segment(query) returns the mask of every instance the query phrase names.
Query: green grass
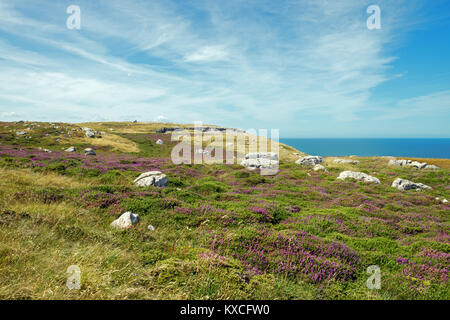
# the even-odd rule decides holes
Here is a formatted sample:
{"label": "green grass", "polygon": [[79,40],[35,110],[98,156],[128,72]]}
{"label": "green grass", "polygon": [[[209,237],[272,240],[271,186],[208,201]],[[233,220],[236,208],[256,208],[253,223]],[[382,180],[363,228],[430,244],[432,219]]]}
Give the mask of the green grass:
{"label": "green grass", "polygon": [[[120,137],[136,143],[140,152],[131,152],[128,160],[122,160],[120,169],[107,167],[108,161],[125,152],[104,148],[100,150],[101,157],[91,158],[87,168],[84,158],[68,160],[64,158],[41,159],[42,166],[33,165],[35,157],[30,154],[0,154],[0,299],[443,299],[450,299],[447,275],[450,251],[449,232],[449,206],[436,201],[434,197],[449,198],[449,169],[440,162],[444,169],[437,171],[421,171],[410,168],[387,167],[387,158],[358,158],[362,164],[351,168],[379,177],[381,185],[336,180],[337,175],[350,166],[333,164],[329,158],[325,162],[329,173],[320,172],[288,162],[282,162],[277,176],[262,176],[236,165],[174,165],[169,162],[156,162],[148,168],[155,166],[169,176],[169,188],[137,188],[132,183],[142,170],[133,168],[136,157],[162,159],[170,155],[170,142],[156,146],[155,126],[141,124],[135,133],[127,123],[107,123],[94,128],[98,130],[114,129]],[[0,123],[0,146],[46,147],[54,143],[58,149],[70,145],[70,137],[62,146],[56,140],[60,133],[44,136],[51,128],[41,125],[39,131],[46,139],[15,137],[8,130],[18,130],[31,124]],[[140,215],[140,222],[133,228],[122,231],[112,229],[109,224],[127,209]],[[433,190],[401,192],[389,186],[397,176],[430,185]],[[377,264],[381,270],[381,290],[371,290],[366,287],[366,267]],[[66,287],[67,267],[77,264],[81,270],[81,290],[70,290]],[[322,270],[327,270],[327,279],[313,278]],[[280,268],[287,261],[293,261],[291,268]],[[92,164],[109,169],[100,171]],[[147,229],[149,224],[155,227],[154,232]],[[73,125],[57,124],[62,127]]]}

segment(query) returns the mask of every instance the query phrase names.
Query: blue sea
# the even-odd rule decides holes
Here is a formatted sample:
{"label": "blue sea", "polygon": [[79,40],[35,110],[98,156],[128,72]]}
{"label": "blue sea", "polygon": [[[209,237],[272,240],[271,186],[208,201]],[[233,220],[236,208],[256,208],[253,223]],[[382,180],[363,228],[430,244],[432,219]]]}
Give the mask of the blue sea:
{"label": "blue sea", "polygon": [[363,156],[385,156],[406,157],[429,158],[450,158],[450,138],[437,139],[431,138],[427,139],[423,138],[351,138],[280,138],[280,142],[284,143],[310,155],[331,156],[346,156],[350,155]]}

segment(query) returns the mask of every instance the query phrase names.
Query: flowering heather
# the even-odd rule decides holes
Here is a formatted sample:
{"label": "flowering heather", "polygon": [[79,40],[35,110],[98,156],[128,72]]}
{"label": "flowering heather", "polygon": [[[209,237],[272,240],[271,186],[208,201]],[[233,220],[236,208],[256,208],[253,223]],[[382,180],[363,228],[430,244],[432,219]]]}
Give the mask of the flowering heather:
{"label": "flowering heather", "polygon": [[[448,269],[450,265],[449,204],[442,199],[450,199],[450,160],[442,160],[441,170],[419,170],[388,166],[388,159],[372,157],[359,158],[358,170],[380,178],[380,185],[335,180],[348,165],[334,164],[332,158],[323,157],[327,172],[314,172],[312,168],[294,163],[294,157],[280,160],[280,173],[266,177],[237,165],[174,164],[170,159],[171,146],[170,134],[153,133],[159,125],[139,123],[93,123],[95,130],[107,132],[100,140],[86,138],[78,126],[53,130],[50,125],[30,138],[16,137],[13,132],[37,127],[29,123],[8,124],[9,128],[0,127],[0,201],[4,207],[0,212],[0,236],[4,248],[0,252],[6,273],[0,273],[0,297],[71,298],[70,294],[61,283],[60,267],[82,257],[81,263],[91,277],[76,294],[80,298],[124,296],[130,298],[255,299],[353,298],[358,299],[449,299]],[[138,187],[132,182],[139,174],[153,170],[161,171],[168,176],[168,187]],[[127,210],[139,215],[140,222],[121,233],[110,228],[110,223]],[[398,177],[429,185],[434,189],[419,191],[401,191],[391,187],[392,181]],[[366,268],[372,265],[378,265],[382,271],[381,290],[368,290]],[[91,146],[98,155],[85,157],[82,150]],[[60,151],[72,144],[78,152]],[[35,275],[37,271],[50,275],[43,280]],[[73,127],[73,139],[62,137]],[[133,148],[127,149],[126,139],[132,142]],[[55,295],[41,289],[50,287]],[[162,145],[156,144],[157,139],[164,140]],[[48,153],[39,147],[53,150]],[[118,145],[107,145],[108,140]]]}
{"label": "flowering heather", "polygon": [[[234,249],[233,257],[239,260],[246,267],[259,273],[272,272],[283,274],[293,277],[298,275],[302,275],[311,282],[321,282],[333,279],[343,280],[354,279],[361,262],[355,251],[341,243],[337,242],[326,242],[306,232],[297,232],[290,235],[285,235],[265,230],[259,233],[256,237],[250,240],[246,239],[238,239],[233,243]],[[226,240],[218,240],[214,239],[212,243],[213,249],[220,250],[225,250],[230,248],[222,247]]]}

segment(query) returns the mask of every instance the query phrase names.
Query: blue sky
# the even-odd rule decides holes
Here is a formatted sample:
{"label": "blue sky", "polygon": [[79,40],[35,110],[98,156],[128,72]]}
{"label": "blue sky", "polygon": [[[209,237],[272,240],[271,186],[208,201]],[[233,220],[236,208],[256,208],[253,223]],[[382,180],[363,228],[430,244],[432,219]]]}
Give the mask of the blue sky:
{"label": "blue sky", "polygon": [[[120,120],[161,121],[184,123],[198,121],[232,127],[280,129],[280,137],[450,137],[450,2],[445,0],[333,1],[308,0],[268,1],[263,0],[191,1],[150,0],[120,1],[112,0],[86,1],[0,0],[0,121],[26,120],[71,122]],[[81,30],[71,30],[66,27],[67,9],[71,4],[81,7]],[[367,6],[376,4],[381,8],[381,29],[367,30]]]}

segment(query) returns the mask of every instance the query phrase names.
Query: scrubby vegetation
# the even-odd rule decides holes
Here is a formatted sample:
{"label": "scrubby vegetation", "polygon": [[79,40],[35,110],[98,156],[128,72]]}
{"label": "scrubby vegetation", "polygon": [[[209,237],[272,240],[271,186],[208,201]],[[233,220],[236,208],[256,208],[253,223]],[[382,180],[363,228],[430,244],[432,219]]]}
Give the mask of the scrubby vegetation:
{"label": "scrubby vegetation", "polygon": [[[61,129],[42,123],[24,136],[14,134],[28,124],[0,123],[0,299],[300,299],[449,299],[448,271],[450,259],[449,205],[435,198],[449,198],[450,161],[438,160],[442,170],[434,171],[387,166],[387,158],[359,158],[358,170],[379,177],[381,185],[335,180],[340,172],[356,166],[326,162],[327,172],[317,172],[289,161],[282,161],[277,176],[261,176],[238,165],[174,165],[170,160],[170,136],[153,132],[141,124],[136,124],[136,131],[131,124],[110,123],[96,130],[113,128],[117,133],[106,132],[111,137],[120,137],[121,147],[90,143],[80,134],[66,135],[76,125],[57,124]],[[138,188],[132,182],[141,172],[159,169],[169,177],[169,188]],[[109,224],[126,210],[140,215],[140,221],[135,227],[122,231],[113,230]],[[433,190],[402,192],[390,186],[396,176],[428,184]],[[82,273],[80,290],[68,290],[66,268],[78,264]],[[369,265],[378,265],[381,270],[381,290],[371,290],[366,287]],[[61,151],[73,144],[78,149],[95,146],[97,157]],[[128,142],[138,150],[130,151],[124,149]],[[157,139],[164,139],[164,145],[154,144]],[[53,149],[50,154],[37,147]]]}

